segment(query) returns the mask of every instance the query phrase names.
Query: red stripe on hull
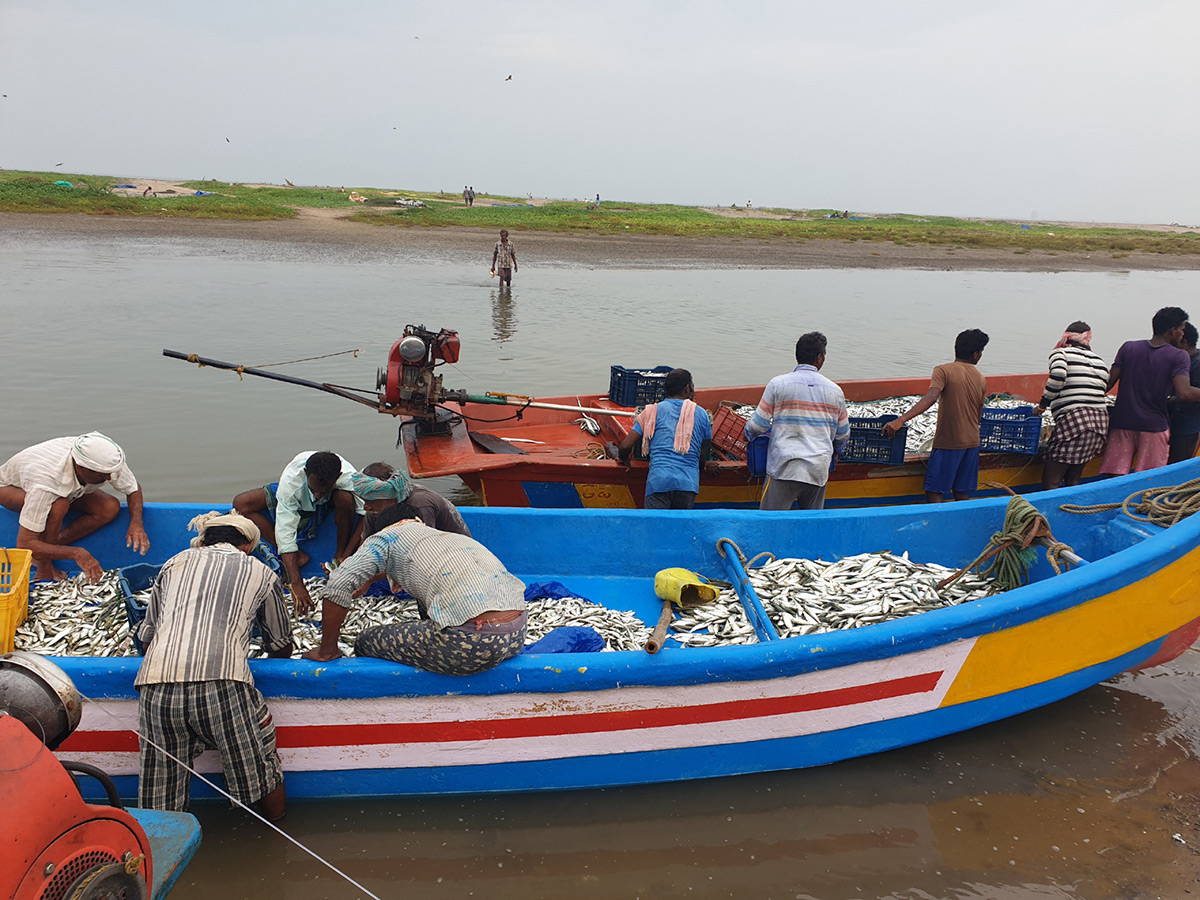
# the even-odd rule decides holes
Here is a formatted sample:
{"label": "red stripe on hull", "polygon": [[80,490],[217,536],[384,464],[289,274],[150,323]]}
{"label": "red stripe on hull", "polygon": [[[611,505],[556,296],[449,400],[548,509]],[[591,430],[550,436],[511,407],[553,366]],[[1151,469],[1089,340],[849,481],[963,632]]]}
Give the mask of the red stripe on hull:
{"label": "red stripe on hull", "polygon": [[[628,730],[742,720],[822,710],[934,691],[943,672],[937,671],[855,686],[792,696],[729,701],[715,704],[495,720],[491,721],[277,726],[277,747],[290,748],[391,744],[468,742],[513,738],[545,737],[570,734],[618,732]],[[137,752],[137,737],[128,731],[84,731],[73,734],[60,748],[69,752]]]}

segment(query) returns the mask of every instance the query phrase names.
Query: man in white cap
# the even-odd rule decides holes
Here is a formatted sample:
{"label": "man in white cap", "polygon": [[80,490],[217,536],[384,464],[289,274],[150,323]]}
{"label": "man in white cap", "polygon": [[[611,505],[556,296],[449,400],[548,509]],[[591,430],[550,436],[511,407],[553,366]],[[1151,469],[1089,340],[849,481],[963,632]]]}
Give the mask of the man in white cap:
{"label": "man in white cap", "polygon": [[[126,496],[130,519],[126,545],[144,555],[151,545],[143,525],[143,495],[119,445],[98,431],[82,435],[51,439],[18,452],[0,467],[0,505],[20,514],[17,547],[33,551],[34,579],[59,581],[67,577],[52,561],[71,558],[91,581],[98,580],[104,569],[87,550],[71,545],[117,518],[121,505],[117,498],[100,490],[108,481]],[[79,512],[78,516],[64,527],[67,511]]]}
{"label": "man in white cap", "polygon": [[241,515],[212,512],[194,518],[188,527],[199,532],[191,547],[167,560],[156,577],[139,635],[147,649],[134,683],[139,692],[140,767],[139,806],[149,809],[184,811],[188,804],[192,773],[171,757],[190,765],[209,746],[220,751],[228,792],[246,805],[258,803],[271,820],[284,816],[286,797],[273,720],[261,693],[257,690],[247,662],[251,629],[257,625],[264,649],[273,657],[289,657],[293,651],[292,628],[279,577],[251,554],[261,537],[257,525]]}

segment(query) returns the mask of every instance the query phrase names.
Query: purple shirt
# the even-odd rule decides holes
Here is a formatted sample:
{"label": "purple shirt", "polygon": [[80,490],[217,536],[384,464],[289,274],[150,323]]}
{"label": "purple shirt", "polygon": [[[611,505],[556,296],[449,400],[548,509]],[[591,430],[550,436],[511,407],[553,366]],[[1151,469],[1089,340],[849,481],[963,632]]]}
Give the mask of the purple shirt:
{"label": "purple shirt", "polygon": [[1171,392],[1174,378],[1179,375],[1189,376],[1190,359],[1186,351],[1166,344],[1156,347],[1146,340],[1124,342],[1117,353],[1113,365],[1120,368],[1119,391],[1110,418],[1110,429],[1146,432],[1163,432],[1169,429],[1167,398]]}

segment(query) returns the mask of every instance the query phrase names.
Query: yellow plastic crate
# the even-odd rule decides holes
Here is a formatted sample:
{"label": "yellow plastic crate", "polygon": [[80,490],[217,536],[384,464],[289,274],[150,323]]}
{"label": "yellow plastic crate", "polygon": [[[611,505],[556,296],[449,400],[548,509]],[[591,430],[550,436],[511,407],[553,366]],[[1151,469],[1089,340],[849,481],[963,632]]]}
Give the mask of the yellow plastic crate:
{"label": "yellow plastic crate", "polygon": [[0,548],[0,653],[11,652],[14,648],[15,630],[25,621],[28,610],[29,581],[32,559],[31,550]]}

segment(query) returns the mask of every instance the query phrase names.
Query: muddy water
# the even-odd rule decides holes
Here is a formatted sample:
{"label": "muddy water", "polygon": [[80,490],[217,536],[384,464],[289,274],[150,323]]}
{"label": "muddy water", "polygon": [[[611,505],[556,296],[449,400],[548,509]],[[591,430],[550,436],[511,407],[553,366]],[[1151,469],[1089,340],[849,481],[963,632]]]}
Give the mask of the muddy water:
{"label": "muddy water", "polygon": [[[827,373],[836,378],[923,374],[950,355],[954,332],[979,326],[993,335],[981,367],[986,373],[1037,370],[1064,323],[1082,315],[1094,326],[1097,350],[1110,359],[1121,340],[1145,335],[1154,308],[1195,303],[1200,273],[1033,274],[907,271],[620,270],[525,258],[512,294],[498,292],[486,275],[490,245],[476,259],[212,239],[131,240],[34,230],[0,231],[0,319],[3,323],[1,458],[39,439],[100,427],[122,442],[149,499],[225,502],[239,490],[270,480],[299,449],[333,448],[360,465],[382,457],[398,461],[393,422],[335,397],[163,359],[164,346],[254,365],[356,349],[362,352],[285,367],[298,376],[370,389],[391,343],[408,322],[460,330],[463,361],[445,370],[447,386],[541,394],[603,391],[610,363],[691,367],[699,384],[758,383],[789,367],[796,334],[818,328],[830,336]],[[1122,677],[1044,710],[923,745],[815,770],[628,789],[526,796],[293,803],[285,823],[290,834],[385,898],[501,897],[1070,898],[1184,897],[1195,885],[1200,850],[1199,656],[1195,650],[1161,670]],[[258,823],[219,804],[201,804],[204,844],[173,897],[315,898],[359,896],[354,888]],[[464,501],[449,478],[437,487]]]}

